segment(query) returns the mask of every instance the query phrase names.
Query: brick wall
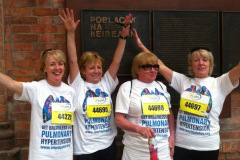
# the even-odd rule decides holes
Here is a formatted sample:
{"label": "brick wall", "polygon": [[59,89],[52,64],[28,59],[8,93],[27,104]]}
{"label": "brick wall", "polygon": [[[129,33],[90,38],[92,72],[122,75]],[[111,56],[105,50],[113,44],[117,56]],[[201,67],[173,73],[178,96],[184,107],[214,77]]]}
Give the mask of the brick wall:
{"label": "brick wall", "polygon": [[[1,9],[0,12],[1,16],[0,21],[1,38],[0,45],[0,70],[16,80],[27,82],[28,81],[38,80],[44,78],[43,74],[40,70],[40,65],[39,56],[42,51],[48,48],[59,49],[63,50],[65,52],[66,47],[65,38],[66,40],[64,29],[58,15],[61,9],[65,8],[65,0],[60,0],[0,0]],[[1,87],[0,88],[0,122],[13,122],[12,130],[14,131],[14,147],[21,147],[21,159],[26,160],[28,155],[30,117],[31,107],[29,103],[22,102],[13,100],[13,93]]]}
{"label": "brick wall", "polygon": [[231,94],[231,100],[232,114],[231,118],[224,118],[220,119],[220,124],[221,128],[220,133],[221,140],[220,149],[220,153],[219,160],[240,160],[240,87],[236,88]]}
{"label": "brick wall", "polygon": [[[0,71],[19,81],[30,81],[42,79],[44,77],[39,68],[40,67],[39,56],[40,52],[48,48],[60,49],[66,52],[66,41],[65,32],[58,15],[61,9],[65,8],[65,0],[0,0]],[[10,122],[12,131],[14,132],[13,147],[21,147],[21,160],[26,160],[28,153],[30,116],[31,108],[29,104],[24,102],[14,101],[12,92],[0,87],[0,122]],[[219,160],[240,160],[240,153],[239,155],[240,147],[240,89],[239,87],[231,93],[232,117],[220,119],[221,129],[221,139]],[[84,5],[89,3],[83,1]]]}
{"label": "brick wall", "polygon": [[[1,72],[5,72],[5,62],[4,45],[4,33],[3,12],[3,1],[0,1],[0,70]],[[5,94],[6,92],[4,88],[0,87],[0,121],[5,121],[7,120],[7,116],[5,115],[7,115],[6,98]]]}

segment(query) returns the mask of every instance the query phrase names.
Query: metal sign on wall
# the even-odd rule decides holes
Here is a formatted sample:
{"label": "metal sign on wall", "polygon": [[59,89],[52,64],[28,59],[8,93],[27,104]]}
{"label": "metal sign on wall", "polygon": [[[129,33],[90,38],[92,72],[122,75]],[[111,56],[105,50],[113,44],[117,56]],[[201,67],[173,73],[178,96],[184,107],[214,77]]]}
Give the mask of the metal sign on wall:
{"label": "metal sign on wall", "polygon": [[222,41],[223,51],[222,55],[223,67],[223,73],[226,73],[238,64],[240,60],[240,53],[239,55],[240,47],[240,12],[223,12],[222,15],[223,27],[222,34],[223,36]]}
{"label": "metal sign on wall", "polygon": [[220,64],[219,62],[220,56],[218,44],[219,36],[218,21],[218,17],[219,13],[214,11],[153,11],[153,45],[154,51],[163,62],[171,69],[180,73],[188,74],[188,55],[191,49],[195,47],[206,47],[210,49],[213,53],[215,66],[214,68],[213,75],[220,75]]}
{"label": "metal sign on wall", "polygon": [[[140,36],[143,43],[149,48],[151,43],[151,36],[150,15],[149,11],[131,11],[123,10],[125,11],[113,10],[82,10],[81,13],[82,19],[81,17],[82,23],[82,52],[89,51],[93,51],[98,52],[105,61],[104,71],[106,71],[112,61],[112,58],[117,46],[119,38],[118,39],[120,32],[121,34],[122,26],[117,23],[123,23],[126,15],[132,14],[133,19],[132,28],[134,28],[138,31],[138,35]],[[119,75],[131,75],[131,66],[133,57],[140,52],[140,51],[136,45],[132,30],[131,31],[129,36],[127,39],[124,55],[122,59],[118,74]]]}
{"label": "metal sign on wall", "polygon": [[[137,29],[140,38],[145,46],[151,50],[153,46],[153,51],[167,66],[176,71],[181,73],[188,74],[187,70],[188,66],[187,60],[187,56],[191,48],[196,47],[207,47],[213,52],[215,66],[214,68],[213,75],[220,75],[220,62],[219,39],[219,12],[215,11],[153,11],[151,15],[149,11],[135,11],[103,10],[82,10],[81,14],[82,16],[82,51],[97,51],[105,60],[105,65],[104,70],[106,71],[112,61],[112,57],[117,46],[118,41],[118,37],[121,31],[121,26],[116,23],[123,23],[126,14],[132,13],[133,19],[133,27]],[[125,52],[121,64],[118,75],[131,75],[131,65],[133,57],[140,52],[135,43],[135,40],[131,31],[130,36],[127,40]],[[174,63],[172,58],[175,58]],[[151,26],[153,26],[153,31],[151,27]]]}

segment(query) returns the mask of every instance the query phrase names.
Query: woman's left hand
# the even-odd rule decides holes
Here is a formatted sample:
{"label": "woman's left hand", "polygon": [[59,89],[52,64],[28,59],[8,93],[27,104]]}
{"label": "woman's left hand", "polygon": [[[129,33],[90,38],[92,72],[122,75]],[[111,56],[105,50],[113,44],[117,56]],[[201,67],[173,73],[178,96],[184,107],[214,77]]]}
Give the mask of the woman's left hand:
{"label": "woman's left hand", "polygon": [[155,137],[156,136],[154,130],[152,128],[148,127],[143,127],[139,126],[138,133],[141,134],[144,138],[148,138]]}
{"label": "woman's left hand", "polygon": [[174,152],[175,140],[174,136],[176,136],[174,134],[170,134],[169,141],[170,155],[172,158],[174,154]]}

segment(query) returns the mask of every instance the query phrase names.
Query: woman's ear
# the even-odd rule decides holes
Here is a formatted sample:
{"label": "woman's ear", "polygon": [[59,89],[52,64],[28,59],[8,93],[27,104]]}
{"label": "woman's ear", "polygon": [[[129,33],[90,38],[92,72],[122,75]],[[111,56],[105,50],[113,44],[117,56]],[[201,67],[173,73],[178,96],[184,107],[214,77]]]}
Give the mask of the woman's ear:
{"label": "woman's ear", "polygon": [[80,71],[84,76],[85,74],[85,68],[81,68]]}
{"label": "woman's ear", "polygon": [[44,73],[45,75],[46,71],[45,68],[46,67],[42,68],[42,70]]}

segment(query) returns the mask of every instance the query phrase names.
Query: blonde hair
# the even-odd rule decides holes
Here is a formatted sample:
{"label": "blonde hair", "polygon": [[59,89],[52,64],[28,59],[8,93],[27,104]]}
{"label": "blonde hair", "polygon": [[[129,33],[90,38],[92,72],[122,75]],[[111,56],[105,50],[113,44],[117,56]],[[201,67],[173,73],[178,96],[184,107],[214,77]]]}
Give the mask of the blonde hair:
{"label": "blonde hair", "polygon": [[40,60],[41,64],[41,68],[40,68],[43,72],[46,65],[46,62],[47,58],[51,55],[57,60],[60,62],[63,62],[66,67],[66,57],[64,53],[60,50],[46,49],[48,50],[43,51],[41,54]]}
{"label": "blonde hair", "polygon": [[[88,64],[100,62],[103,68],[104,64],[104,60],[97,52],[91,51],[86,51],[88,52],[84,52],[81,57],[79,61],[79,69],[81,70],[85,68]],[[83,78],[85,78],[85,76],[81,71],[80,73]]]}
{"label": "blonde hair", "polygon": [[212,73],[214,68],[214,58],[212,54],[213,53],[208,50],[209,49],[200,48],[198,49],[197,49],[193,51],[188,54],[188,71],[189,75],[192,75],[190,76],[195,77],[195,74],[193,69],[192,66],[191,62],[193,57],[198,56],[202,56],[208,59],[209,61],[209,71],[208,75],[211,76]]}
{"label": "blonde hair", "polygon": [[132,78],[138,78],[138,72],[139,68],[141,65],[150,64],[158,64],[158,59],[156,55],[152,53],[145,52],[141,52],[135,56],[132,63],[131,74],[132,72]]}

